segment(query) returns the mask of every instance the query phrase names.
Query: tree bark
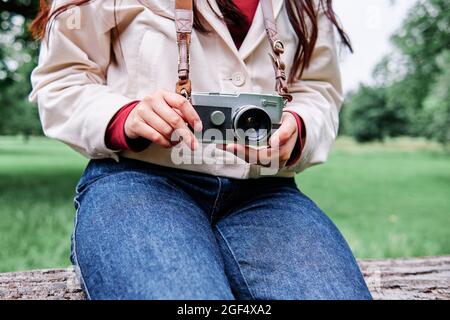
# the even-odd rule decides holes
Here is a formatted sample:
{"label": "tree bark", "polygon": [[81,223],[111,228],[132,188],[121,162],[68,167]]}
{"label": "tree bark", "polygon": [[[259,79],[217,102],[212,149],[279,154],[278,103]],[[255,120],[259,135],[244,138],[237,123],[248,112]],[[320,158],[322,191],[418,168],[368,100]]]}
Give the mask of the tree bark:
{"label": "tree bark", "polygon": [[[450,256],[437,257],[410,259],[380,260],[367,260],[359,262],[367,283],[375,299],[380,300],[450,300]],[[68,300],[82,300],[84,296],[73,268],[64,269],[44,270],[0,274],[0,300],[11,299],[28,299],[37,300],[41,299]]]}

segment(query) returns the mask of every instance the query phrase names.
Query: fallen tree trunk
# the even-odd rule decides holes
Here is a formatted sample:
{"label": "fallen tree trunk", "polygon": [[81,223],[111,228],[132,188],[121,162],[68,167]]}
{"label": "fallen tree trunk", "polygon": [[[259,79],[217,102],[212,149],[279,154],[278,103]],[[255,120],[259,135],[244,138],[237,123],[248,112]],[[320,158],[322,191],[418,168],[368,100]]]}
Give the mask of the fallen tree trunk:
{"label": "fallen tree trunk", "polygon": [[[374,298],[380,300],[450,300],[450,256],[440,257],[413,259],[375,260],[358,261]],[[80,300],[85,298],[81,289],[75,273],[71,267],[67,269],[43,270],[0,274],[0,299],[33,299]]]}
{"label": "fallen tree trunk", "polygon": [[410,259],[380,260],[359,261],[362,270],[365,278],[374,298],[378,300],[450,300],[450,256],[444,256],[442,257],[437,257]]}

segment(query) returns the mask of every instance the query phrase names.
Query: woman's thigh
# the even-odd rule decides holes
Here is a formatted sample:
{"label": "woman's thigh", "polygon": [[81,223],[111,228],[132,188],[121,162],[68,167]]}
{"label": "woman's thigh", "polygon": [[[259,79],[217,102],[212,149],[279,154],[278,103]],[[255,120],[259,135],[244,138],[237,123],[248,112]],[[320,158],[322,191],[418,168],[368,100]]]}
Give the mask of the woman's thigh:
{"label": "woman's thigh", "polygon": [[372,299],[362,275],[349,247],[339,231],[328,217],[309,199],[295,188],[289,187],[279,187],[249,199],[217,223],[215,231],[217,239],[225,260],[227,274],[236,297],[246,299],[285,299],[289,300],[318,299]]}
{"label": "woman's thigh", "polygon": [[83,286],[88,297],[92,299],[233,299],[227,278],[224,272],[223,260],[209,222],[204,213],[189,196],[170,182],[166,177],[146,172],[130,170],[107,170],[107,174],[103,173],[91,164],[82,185],[78,190],[76,201],[77,215],[72,242],[72,260],[80,273]]}

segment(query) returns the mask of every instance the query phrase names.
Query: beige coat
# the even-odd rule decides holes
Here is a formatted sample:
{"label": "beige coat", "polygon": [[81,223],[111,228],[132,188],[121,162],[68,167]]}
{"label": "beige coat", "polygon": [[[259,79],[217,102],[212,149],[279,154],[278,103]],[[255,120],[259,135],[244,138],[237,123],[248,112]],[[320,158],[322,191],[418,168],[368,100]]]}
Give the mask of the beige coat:
{"label": "beige coat", "polygon": [[[173,152],[153,144],[143,153],[123,152],[107,149],[104,139],[106,128],[117,111],[128,102],[139,99],[159,89],[174,90],[177,79],[177,50],[174,21],[174,0],[118,0],[114,14],[114,0],[94,0],[88,4],[68,11],[59,16],[52,24],[48,42],[42,43],[38,67],[32,73],[33,91],[30,96],[31,101],[37,101],[45,135],[60,140],[91,159],[129,157],[161,165],[240,179],[257,178],[265,174],[261,167],[249,164],[229,153],[215,148],[198,155],[203,161],[192,164],[180,163],[173,160]],[[241,48],[237,50],[226,26],[211,10],[206,0],[197,0],[198,9],[213,31],[206,35],[193,31],[191,50],[191,77],[194,91],[208,92],[249,92],[274,93],[274,75],[269,56],[270,49],[265,33],[261,8],[257,10],[252,26]],[[295,99],[286,108],[299,114],[305,123],[307,135],[303,153],[299,162],[291,167],[282,169],[275,175],[289,177],[313,165],[325,162],[337,134],[339,121],[338,116],[342,101],[342,91],[334,32],[328,19],[321,12],[319,38],[311,64],[302,77],[290,89]],[[289,22],[283,0],[273,0],[275,15],[281,39],[287,48],[283,58],[288,66],[293,59],[298,40]],[[120,46],[113,32],[116,22],[120,29]],[[219,11],[216,2],[211,0],[212,7]],[[53,3],[58,6],[67,1],[59,0]]]}

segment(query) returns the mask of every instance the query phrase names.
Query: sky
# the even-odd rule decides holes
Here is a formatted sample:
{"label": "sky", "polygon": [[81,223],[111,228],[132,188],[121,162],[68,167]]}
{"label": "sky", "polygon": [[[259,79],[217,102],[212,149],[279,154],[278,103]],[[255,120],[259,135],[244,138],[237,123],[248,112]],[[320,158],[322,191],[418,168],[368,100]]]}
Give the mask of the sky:
{"label": "sky", "polygon": [[408,11],[414,4],[415,0],[335,0],[335,9],[340,19],[351,39],[355,50],[355,55],[343,54],[341,58],[341,65],[344,87],[346,92],[357,87],[360,82],[370,83],[372,78],[371,74],[374,67],[381,59],[385,55],[389,53],[392,48],[389,38],[400,26]]}

